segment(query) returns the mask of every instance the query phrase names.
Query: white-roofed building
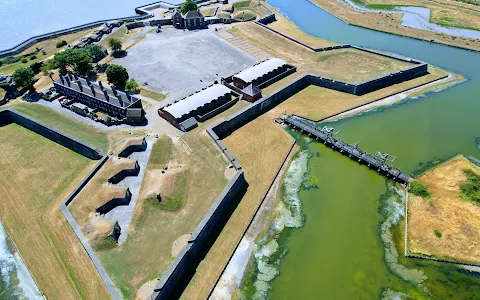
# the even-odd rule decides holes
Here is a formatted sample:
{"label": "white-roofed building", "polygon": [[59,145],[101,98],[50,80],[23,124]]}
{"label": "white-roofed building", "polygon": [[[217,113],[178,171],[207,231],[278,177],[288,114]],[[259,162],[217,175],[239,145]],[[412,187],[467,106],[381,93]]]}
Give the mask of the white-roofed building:
{"label": "white-roofed building", "polygon": [[271,58],[242,71],[237,74],[233,76],[233,83],[237,88],[243,89],[252,84],[259,86],[263,83],[284,72],[288,68],[288,64],[284,60],[277,58]]}
{"label": "white-roofed building", "polygon": [[225,86],[220,84],[215,84],[207,88],[174,103],[164,107],[159,110],[159,115],[171,123],[175,126],[180,128],[180,123],[192,117],[202,116],[211,111],[230,101],[233,92]]}

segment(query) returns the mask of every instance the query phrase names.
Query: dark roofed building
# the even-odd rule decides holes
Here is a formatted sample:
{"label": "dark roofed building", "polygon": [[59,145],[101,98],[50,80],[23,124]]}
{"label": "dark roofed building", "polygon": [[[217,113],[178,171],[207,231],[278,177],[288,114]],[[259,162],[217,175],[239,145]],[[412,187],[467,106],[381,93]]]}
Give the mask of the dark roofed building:
{"label": "dark roofed building", "polygon": [[205,20],[205,18],[202,13],[198,10],[190,11],[183,15],[178,9],[174,9],[172,16],[172,22],[175,28],[185,28],[190,30],[206,28],[208,24]]}
{"label": "dark roofed building", "polygon": [[101,82],[93,82],[81,77],[69,73],[67,76],[61,76],[53,82],[57,91],[62,94],[73,99],[78,102],[82,103],[91,108],[96,108],[106,113],[119,119],[124,119],[128,123],[138,123],[144,121],[144,111],[142,105],[141,100],[134,96],[126,93],[105,87]]}
{"label": "dark roofed building", "polygon": [[253,83],[242,89],[243,98],[242,96],[242,100],[243,99],[250,102],[253,102],[261,98],[262,94],[261,93],[261,89],[255,85]]}

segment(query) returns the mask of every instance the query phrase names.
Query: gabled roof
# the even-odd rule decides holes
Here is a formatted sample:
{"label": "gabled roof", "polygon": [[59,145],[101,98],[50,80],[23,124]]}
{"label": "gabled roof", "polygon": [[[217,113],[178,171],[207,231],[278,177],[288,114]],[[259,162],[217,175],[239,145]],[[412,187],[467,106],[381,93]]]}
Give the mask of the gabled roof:
{"label": "gabled roof", "polygon": [[261,93],[261,89],[255,85],[254,84],[250,84],[241,91],[248,95],[253,96],[257,95]]}
{"label": "gabled roof", "polygon": [[198,10],[193,10],[195,11],[190,11],[185,14],[184,17],[186,19],[203,18],[204,18],[203,14]]}
{"label": "gabled roof", "polygon": [[174,117],[178,119],[194,110],[207,104],[218,98],[227,94],[232,91],[225,86],[220,84],[214,84],[206,89],[196,93],[169,106],[163,108],[163,110],[167,112]]}
{"label": "gabled roof", "polygon": [[250,83],[256,79],[276,69],[286,65],[286,63],[284,60],[277,58],[271,58],[266,60],[239,73],[233,76],[242,80],[246,83]]}

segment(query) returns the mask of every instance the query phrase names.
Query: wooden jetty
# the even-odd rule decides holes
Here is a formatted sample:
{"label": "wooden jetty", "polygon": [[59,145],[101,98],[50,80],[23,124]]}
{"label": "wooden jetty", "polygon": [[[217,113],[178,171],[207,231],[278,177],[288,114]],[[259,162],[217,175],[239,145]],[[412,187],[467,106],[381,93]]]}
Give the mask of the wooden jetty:
{"label": "wooden jetty", "polygon": [[342,140],[335,138],[334,135],[339,132],[333,128],[325,126],[322,128],[318,128],[307,121],[295,116],[287,115],[283,118],[283,122],[293,128],[321,142],[332,149],[341,153],[360,163],[365,165],[371,169],[386,177],[402,184],[407,184],[410,178],[407,174],[401,172],[401,170],[395,167],[388,165],[387,162],[393,162],[396,158],[388,154],[379,152],[373,156],[371,154],[358,148],[358,143],[350,144]]}

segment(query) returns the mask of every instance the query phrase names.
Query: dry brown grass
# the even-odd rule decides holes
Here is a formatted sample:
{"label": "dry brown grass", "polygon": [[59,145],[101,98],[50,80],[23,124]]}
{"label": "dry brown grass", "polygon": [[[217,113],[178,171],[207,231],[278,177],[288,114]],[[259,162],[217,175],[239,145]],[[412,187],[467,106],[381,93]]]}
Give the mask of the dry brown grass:
{"label": "dry brown grass", "polygon": [[281,165],[292,145],[294,139],[274,122],[271,114],[267,113],[259,117],[236,131],[224,140],[225,144],[240,163],[245,172],[246,179],[249,184],[247,192],[205,258],[199,266],[195,275],[183,295],[182,299],[206,299],[209,293],[236,246],[254,213]]}
{"label": "dry brown grass", "polygon": [[72,202],[69,206],[70,211],[75,218],[80,227],[86,224],[95,214],[95,209],[114,198],[124,197],[126,188],[116,186],[108,183],[109,178],[124,169],[130,169],[134,167],[136,161],[124,158],[111,157],[100,170],[89,182]]}
{"label": "dry brown grass", "polygon": [[[480,175],[478,167],[464,157],[459,155],[431,170],[422,175],[418,180],[426,185],[431,193],[430,198],[424,199],[409,193],[408,214],[408,248],[411,253],[422,254],[436,257],[451,258],[462,261],[475,262],[480,262],[480,205],[459,198],[460,190],[459,185],[467,179],[463,172],[464,169],[470,169]],[[438,230],[443,234],[441,238],[435,237],[434,230]]]}
{"label": "dry brown grass", "polygon": [[2,155],[0,159],[0,188],[2,196],[0,203],[0,218],[14,241],[39,287],[48,299],[109,299],[109,294],[90,259],[59,209],[60,204],[68,194],[90,170],[94,163],[88,159],[15,124],[0,127],[0,151]]}
{"label": "dry brown grass", "polygon": [[266,51],[276,57],[282,58],[296,66],[300,72],[307,72],[349,82],[360,82],[387,73],[405,68],[413,65],[409,63],[353,49],[340,49],[317,53],[305,47],[291,41],[265,28],[253,23],[246,23],[235,26],[230,29],[231,33],[241,38],[246,40],[257,47]]}
{"label": "dry brown grass", "polygon": [[[177,238],[193,231],[227,183],[223,173],[227,165],[222,155],[206,133],[196,134],[189,132],[182,137],[188,147],[179,139],[175,140],[172,153],[162,153],[167,146],[164,142],[169,143],[162,138],[158,139],[152,151],[144,180],[131,224],[127,241],[121,245],[105,251],[96,252],[111,278],[120,289],[124,299],[133,299],[140,288],[145,282],[160,277],[172,260],[172,245]],[[169,162],[173,165],[182,165],[185,184],[183,190],[182,205],[178,211],[168,211],[157,208],[148,198],[149,191],[158,187],[159,178],[155,176]],[[175,173],[173,168],[171,173]]]}
{"label": "dry brown grass", "polygon": [[[402,15],[398,14],[363,13],[354,10],[337,0],[313,0],[311,1],[328,12],[351,24],[382,31],[389,32],[400,35],[423,39],[428,41],[433,40],[440,43],[473,49],[480,50],[480,40],[475,40],[463,38],[457,38],[428,31],[401,26]],[[464,4],[456,1],[440,0],[438,2],[423,0],[417,1],[411,0],[417,6],[425,6],[433,8],[433,12],[432,16],[434,19],[442,16],[437,16],[437,8],[443,10],[444,17],[448,18],[462,14],[461,19],[466,22],[473,22],[469,19],[478,19],[478,13],[462,13],[465,7],[473,7],[473,5]],[[437,3],[443,3],[438,7],[434,7]],[[396,4],[407,1],[395,1]],[[480,29],[479,25],[475,25],[477,29]],[[474,9],[480,8],[476,5]]]}
{"label": "dry brown grass", "polygon": [[352,108],[413,87],[445,76],[447,72],[430,66],[430,74],[366,94],[362,96],[358,96],[324,88],[315,86],[310,86],[296,94],[276,107],[272,111],[279,117],[285,110],[289,113],[299,115],[314,120],[318,120]]}
{"label": "dry brown grass", "polygon": [[291,22],[281,14],[280,14],[276,8],[269,6],[272,10],[276,11],[276,21],[268,25],[270,27],[277,30],[306,44],[312,47],[316,48],[329,46],[336,45],[336,43],[326,40],[307,34],[299,29],[295,24]]}

